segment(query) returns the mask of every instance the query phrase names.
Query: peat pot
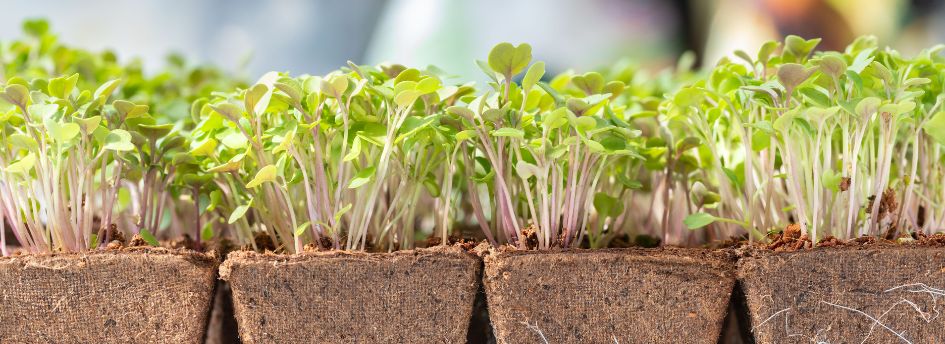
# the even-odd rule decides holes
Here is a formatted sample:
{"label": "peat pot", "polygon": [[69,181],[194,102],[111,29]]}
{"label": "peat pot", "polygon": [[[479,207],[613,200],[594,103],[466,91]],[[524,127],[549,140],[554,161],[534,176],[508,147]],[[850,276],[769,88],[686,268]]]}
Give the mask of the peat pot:
{"label": "peat pot", "polygon": [[220,276],[230,283],[240,338],[245,343],[465,343],[479,281],[480,259],[457,246],[436,247],[387,253],[373,253],[338,251],[308,252],[292,255],[282,255],[245,251],[231,252],[221,267]]}
{"label": "peat pot", "polygon": [[945,297],[945,249],[925,246],[890,245],[877,247],[828,247],[792,252],[757,251],[739,261],[739,280],[745,294],[755,340],[760,343],[945,343],[945,315],[940,315],[942,302]]}
{"label": "peat pot", "polygon": [[632,248],[622,249],[527,251],[492,251],[486,255],[483,281],[487,298],[490,317],[498,343],[714,343],[718,341],[735,282],[735,256],[727,251],[668,248],[652,249]]}
{"label": "peat pot", "polygon": [[192,251],[142,247],[77,253],[60,253],[36,255],[20,255],[0,258],[0,343],[199,343],[203,340],[216,278],[217,260],[215,256]]}

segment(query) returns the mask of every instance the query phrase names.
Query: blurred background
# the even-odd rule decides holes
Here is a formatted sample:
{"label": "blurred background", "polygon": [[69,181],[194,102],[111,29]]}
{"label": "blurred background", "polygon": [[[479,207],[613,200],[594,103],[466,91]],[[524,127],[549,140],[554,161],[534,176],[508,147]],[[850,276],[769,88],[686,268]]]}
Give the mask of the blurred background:
{"label": "blurred background", "polygon": [[535,58],[546,61],[552,73],[569,67],[584,71],[626,59],[652,70],[672,66],[683,51],[696,52],[697,64],[710,65],[736,48],[754,53],[762,42],[790,34],[824,38],[819,49],[841,49],[857,35],[870,34],[907,55],[929,46],[945,42],[945,8],[943,1],[927,0],[691,0],[474,0],[359,0],[286,0],[270,1],[234,0],[94,0],[84,1],[46,0],[38,1],[6,1],[0,14],[0,41],[20,37],[22,20],[29,18],[47,18],[64,43],[94,49],[112,49],[122,58],[140,57],[149,71],[161,67],[168,52],[176,52],[197,63],[212,63],[252,79],[269,70],[322,74],[344,65],[348,59],[360,64],[393,62],[422,67],[432,64],[465,79],[484,80],[472,60],[485,59],[491,46],[501,41],[532,44]]}

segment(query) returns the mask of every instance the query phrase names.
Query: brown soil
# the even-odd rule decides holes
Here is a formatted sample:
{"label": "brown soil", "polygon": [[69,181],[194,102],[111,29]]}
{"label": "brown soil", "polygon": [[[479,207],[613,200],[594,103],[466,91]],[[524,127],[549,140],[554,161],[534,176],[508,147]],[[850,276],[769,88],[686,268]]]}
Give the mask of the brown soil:
{"label": "brown soil", "polygon": [[145,247],[150,245],[143,239],[143,238],[140,234],[135,234],[131,240],[128,244],[129,247]]}
{"label": "brown soil", "polygon": [[113,240],[106,245],[106,249],[111,250],[117,250],[122,248],[123,247],[122,242],[117,240]]}
{"label": "brown soil", "polygon": [[789,252],[758,251],[739,260],[739,277],[750,309],[751,327],[757,343],[805,343],[809,342],[882,343],[908,342],[919,343],[945,343],[945,317],[936,316],[942,288],[945,284],[945,250],[940,249],[945,237],[939,235],[920,239],[908,244],[902,244],[874,237],[865,237],[843,242],[835,239],[821,241],[820,246],[812,249]]}
{"label": "brown soil", "polygon": [[[877,217],[877,221],[883,220],[888,216],[894,216],[898,210],[898,204],[895,192],[892,188],[887,188],[881,196]],[[866,208],[868,213],[872,210],[874,199],[875,201],[875,195],[868,198],[868,203]]]}
{"label": "brown soil", "polygon": [[849,177],[842,177],[839,186],[840,191],[847,191],[851,185],[851,178]]}
{"label": "brown soil", "polygon": [[347,342],[382,343],[405,343],[428,342],[460,343],[465,341],[479,282],[480,260],[460,247],[440,246],[431,248],[383,253],[350,252],[337,250],[309,252],[293,255],[283,255],[245,251],[232,252],[220,269],[221,278],[230,282],[241,339],[244,343]]}
{"label": "brown soil", "polygon": [[811,248],[813,244],[809,237],[805,234],[802,234],[802,229],[800,225],[796,224],[791,224],[786,227],[784,231],[774,237],[774,239],[765,248],[769,250],[780,251],[795,251],[797,250]]}
{"label": "brown soil", "polygon": [[204,247],[197,247],[199,246],[196,242],[190,235],[185,233],[182,237],[177,239],[168,241],[163,244],[170,248],[179,249],[188,249],[198,251],[202,251]]}
{"label": "brown soil", "polygon": [[520,240],[523,240],[525,248],[531,250],[539,248],[539,241],[537,233],[537,228],[533,225],[529,225],[531,226],[526,227],[521,230]]}
{"label": "brown soil", "polygon": [[4,295],[0,307],[0,343],[113,343],[146,342],[199,343],[203,336],[215,279],[217,260],[215,256],[188,251],[153,248],[124,248],[119,250],[105,250],[77,253],[60,253],[36,255],[22,255],[0,258],[0,295]]}
{"label": "brown soil", "polygon": [[262,252],[271,251],[275,251],[277,247],[272,237],[268,233],[261,231],[257,231],[254,235],[254,239],[257,250]]}
{"label": "brown soil", "polygon": [[[108,232],[108,237],[110,241],[117,241],[122,244],[126,243],[126,239],[123,232],[119,230],[118,229],[116,224],[111,224],[108,229],[109,233]],[[103,241],[106,238],[102,238]]]}
{"label": "brown soil", "polygon": [[735,281],[735,257],[727,250],[678,249],[670,248],[648,249],[585,249],[535,251],[515,250],[492,250],[485,258],[484,284],[487,296],[490,316],[498,343],[650,343],[659,342],[688,343],[717,343]]}

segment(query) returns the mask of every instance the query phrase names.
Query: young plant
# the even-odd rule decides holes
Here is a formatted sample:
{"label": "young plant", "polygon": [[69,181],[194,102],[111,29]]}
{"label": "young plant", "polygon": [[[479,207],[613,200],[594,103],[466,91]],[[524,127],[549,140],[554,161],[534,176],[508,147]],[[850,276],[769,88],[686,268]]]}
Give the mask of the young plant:
{"label": "young plant", "polygon": [[[100,244],[109,241],[118,189],[126,159],[126,154],[134,149],[131,133],[126,128],[125,117],[114,104],[108,105],[108,100],[119,84],[118,80],[108,82],[94,90],[76,88],[80,76],[75,75],[50,79],[35,79],[29,83],[19,78],[9,78],[0,95],[3,101],[0,155],[0,206],[5,223],[9,223],[18,242],[25,250],[34,253],[60,251],[80,251],[97,248]],[[7,239],[0,234],[0,245],[7,256]]]}
{"label": "young plant", "polygon": [[741,52],[737,54],[745,63],[722,60],[705,83],[680,91],[669,111],[688,121],[696,134],[711,150],[707,164],[715,172],[711,179],[722,197],[722,204],[715,215],[699,213],[687,218],[687,224],[694,229],[718,220],[741,225],[751,233],[751,238],[762,238],[766,231],[796,224],[804,235],[814,242],[826,236],[849,238],[861,235],[879,235],[896,238],[906,218],[914,230],[924,227],[926,215],[915,202],[918,182],[934,183],[934,179],[919,179],[917,167],[931,157],[922,150],[936,147],[929,144],[934,137],[934,115],[941,110],[942,96],[928,92],[942,89],[930,79],[941,80],[941,73],[931,66],[940,56],[932,52],[924,52],[914,60],[903,59],[894,50],[877,50],[875,39],[864,37],[851,44],[845,52],[811,53],[819,40],[805,40],[791,35],[782,45],[772,42],[765,44],[756,59]]}
{"label": "young plant", "polygon": [[[570,247],[583,240],[598,186],[609,158],[636,155],[634,147],[626,143],[640,134],[615,115],[609,101],[617,96],[624,86],[621,82],[605,83],[599,73],[560,77],[554,84],[561,84],[560,90],[539,81],[544,73],[544,63],[539,62],[529,67],[520,85],[511,80],[527,68],[531,59],[531,47],[526,44],[515,46],[504,42],[492,49],[487,63],[480,63],[481,68],[493,79],[493,90],[474,99],[466,106],[454,106],[448,110],[462,120],[466,129],[459,134],[477,149],[464,155],[464,163],[471,182],[467,189],[482,230],[492,243],[507,242],[521,248],[549,248],[553,246]],[[619,200],[596,197],[601,207],[620,208]],[[484,209],[493,209],[491,218],[487,218]],[[489,219],[495,228],[486,227]],[[497,240],[494,231],[501,235]],[[480,192],[491,197],[482,197]]]}

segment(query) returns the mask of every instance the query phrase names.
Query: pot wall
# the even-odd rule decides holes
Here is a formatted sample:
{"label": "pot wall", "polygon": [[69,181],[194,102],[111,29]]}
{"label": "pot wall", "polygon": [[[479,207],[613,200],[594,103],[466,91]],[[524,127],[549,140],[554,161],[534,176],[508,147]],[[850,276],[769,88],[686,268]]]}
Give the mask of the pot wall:
{"label": "pot wall", "polygon": [[217,261],[214,257],[190,251],[155,248],[128,248],[121,250],[96,251],[83,253],[14,256],[0,258],[0,343],[200,343],[203,339],[215,282]]}
{"label": "pot wall", "polygon": [[221,268],[221,277],[230,282],[241,341],[245,343],[465,343],[479,281],[480,259],[457,247],[437,247],[377,254],[358,252],[313,252],[289,256],[248,252],[232,252]]}
{"label": "pot wall", "polygon": [[603,250],[520,251],[492,254],[485,258],[484,286],[487,294],[490,317],[499,343],[708,343],[717,343],[735,281],[734,260],[729,254],[693,249],[607,249]]}

